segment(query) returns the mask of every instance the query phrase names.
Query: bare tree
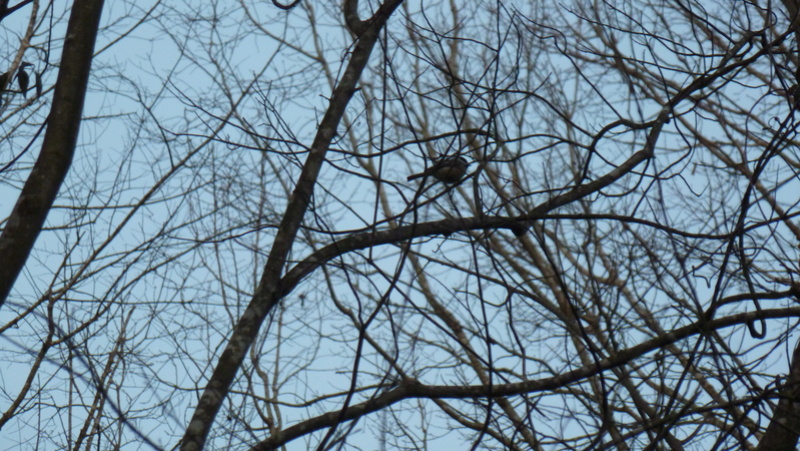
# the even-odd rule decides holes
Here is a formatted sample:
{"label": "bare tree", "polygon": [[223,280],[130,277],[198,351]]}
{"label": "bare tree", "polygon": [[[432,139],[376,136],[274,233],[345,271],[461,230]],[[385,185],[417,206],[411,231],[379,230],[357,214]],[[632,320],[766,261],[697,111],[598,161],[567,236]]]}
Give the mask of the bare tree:
{"label": "bare tree", "polygon": [[[510,449],[794,449],[798,440],[797,384],[800,379],[796,327],[800,311],[800,154],[796,135],[798,96],[798,7],[792,2],[611,1],[546,4],[535,2],[308,2],[187,2],[180,4],[117,4],[100,25],[77,156],[35,246],[2,311],[2,360],[19,378],[6,377],[3,435],[38,449],[226,449],[433,448]],[[43,146],[24,112],[37,104],[4,91],[4,108],[17,107],[3,131],[10,149]],[[33,155],[5,154],[4,189],[22,198]],[[32,31],[61,20],[51,7],[31,14]],[[58,42],[50,34],[33,31],[28,40],[39,49]],[[10,211],[2,236],[12,232]]]}

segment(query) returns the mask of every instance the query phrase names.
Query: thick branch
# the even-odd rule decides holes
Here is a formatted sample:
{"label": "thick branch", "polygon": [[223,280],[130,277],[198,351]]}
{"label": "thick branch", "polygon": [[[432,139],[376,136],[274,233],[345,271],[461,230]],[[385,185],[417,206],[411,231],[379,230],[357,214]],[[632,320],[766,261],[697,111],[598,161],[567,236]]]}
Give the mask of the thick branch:
{"label": "thick branch", "polygon": [[58,192],[70,168],[77,140],[97,32],[104,0],[82,0],[74,2],[67,30],[60,70],[54,90],[53,102],[40,154],[23,188],[15,206],[0,237],[0,253],[4,262],[0,267],[0,307],[4,303],[25,263],[41,230]]}
{"label": "thick branch", "polygon": [[784,384],[779,390],[780,399],[765,433],[756,450],[763,451],[795,450],[800,434],[800,342],[798,342],[793,354],[790,372]]}
{"label": "thick branch", "polygon": [[234,329],[231,338],[222,354],[202,395],[181,443],[181,450],[198,451],[202,449],[217,413],[228,392],[249,348],[252,344],[264,319],[281,297],[280,281],[287,258],[311,199],[320,169],[343,114],[354,92],[383,26],[402,0],[389,0],[378,9],[359,38],[340,81],[332,94],[329,106],[321,122],[294,191],[291,196],[277,233],[260,282],[250,303]]}
{"label": "thick branch", "polygon": [[356,36],[360,36],[365,30],[368,24],[364,21],[360,20],[357,12],[358,6],[358,0],[345,0],[343,4],[343,14],[347,28]]}

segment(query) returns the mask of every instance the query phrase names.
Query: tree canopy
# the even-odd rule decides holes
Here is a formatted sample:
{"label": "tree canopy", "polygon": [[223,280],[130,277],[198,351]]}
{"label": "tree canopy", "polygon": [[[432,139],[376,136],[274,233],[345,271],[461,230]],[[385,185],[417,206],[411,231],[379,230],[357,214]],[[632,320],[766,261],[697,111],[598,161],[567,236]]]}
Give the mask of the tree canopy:
{"label": "tree canopy", "polygon": [[[800,307],[800,154],[797,132],[800,21],[797,2],[717,1],[451,1],[447,2],[271,0],[150,2],[83,0],[72,4],[24,0],[0,3],[4,45],[0,82],[0,362],[2,366],[0,440],[23,449],[769,449],[795,449],[800,431],[800,353],[797,330]],[[454,173],[439,173],[445,164],[461,164]]]}

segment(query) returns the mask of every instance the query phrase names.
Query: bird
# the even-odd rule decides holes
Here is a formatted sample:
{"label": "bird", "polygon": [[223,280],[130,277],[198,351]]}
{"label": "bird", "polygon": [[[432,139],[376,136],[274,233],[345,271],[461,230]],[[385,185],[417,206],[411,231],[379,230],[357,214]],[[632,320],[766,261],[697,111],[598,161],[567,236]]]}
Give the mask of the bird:
{"label": "bird", "polygon": [[411,181],[415,179],[431,176],[444,183],[449,184],[453,184],[458,182],[463,179],[466,174],[469,165],[469,161],[465,158],[461,156],[442,156],[434,161],[433,165],[424,171],[407,177],[407,181]]}
{"label": "bird", "polygon": [[9,72],[5,72],[5,73],[0,74],[0,91],[5,91],[6,86],[9,80],[9,76],[10,76]]}
{"label": "bird", "polygon": [[27,92],[29,84],[29,75],[25,72],[24,68],[34,65],[28,62],[23,62],[20,66],[17,75],[17,79],[20,90],[24,98],[27,98]]}

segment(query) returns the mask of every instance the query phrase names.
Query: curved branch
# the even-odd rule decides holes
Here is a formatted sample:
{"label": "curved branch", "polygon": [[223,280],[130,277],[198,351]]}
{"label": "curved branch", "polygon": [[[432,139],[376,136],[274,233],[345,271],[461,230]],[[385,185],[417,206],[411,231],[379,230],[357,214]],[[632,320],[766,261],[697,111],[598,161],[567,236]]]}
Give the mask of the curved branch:
{"label": "curved branch", "polygon": [[273,5],[283,10],[290,10],[297,6],[300,2],[302,0],[295,0],[291,3],[287,5],[282,4],[277,0],[272,0]]}
{"label": "curved branch", "polygon": [[345,0],[343,6],[343,10],[346,27],[356,36],[360,36],[365,30],[368,23],[359,19],[357,10],[358,8],[358,0]]}

